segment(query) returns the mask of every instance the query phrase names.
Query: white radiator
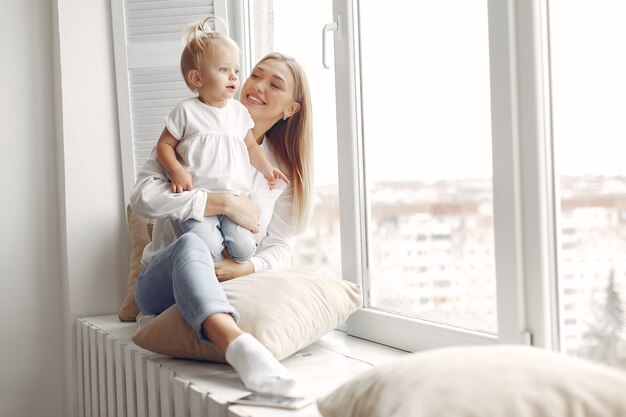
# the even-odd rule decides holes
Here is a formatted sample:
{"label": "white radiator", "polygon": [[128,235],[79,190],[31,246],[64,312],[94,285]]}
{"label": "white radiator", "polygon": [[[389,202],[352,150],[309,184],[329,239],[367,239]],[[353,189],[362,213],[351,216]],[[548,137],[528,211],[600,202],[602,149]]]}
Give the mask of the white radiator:
{"label": "white radiator", "polygon": [[226,402],[209,393],[198,386],[177,376],[173,370],[160,364],[156,359],[163,357],[138,348],[129,339],[128,325],[122,338],[115,336],[113,330],[109,333],[85,319],[78,319],[76,329],[78,404],[78,416],[83,417],[225,417],[229,415]]}

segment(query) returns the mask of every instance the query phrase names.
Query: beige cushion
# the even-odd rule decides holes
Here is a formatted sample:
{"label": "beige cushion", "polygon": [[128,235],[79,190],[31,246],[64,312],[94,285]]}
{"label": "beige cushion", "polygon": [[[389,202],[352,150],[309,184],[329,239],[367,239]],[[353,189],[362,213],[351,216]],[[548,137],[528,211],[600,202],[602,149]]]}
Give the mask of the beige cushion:
{"label": "beige cushion", "polygon": [[515,346],[484,346],[439,349],[411,354],[366,372],[349,381],[318,401],[318,409],[324,417],[453,417],[611,417],[626,416],[626,372],[535,348]]}
{"label": "beige cushion", "polygon": [[[239,325],[243,330],[252,334],[280,360],[309,345],[334,328],[360,307],[362,302],[360,287],[349,282],[308,271],[290,269],[265,271],[227,281],[222,286],[229,301],[240,313]],[[134,335],[133,341],[141,347],[157,353],[183,358],[225,362],[224,354],[213,345],[199,342],[192,329],[183,319],[176,306],[172,306],[147,324]]]}
{"label": "beige cushion", "polygon": [[130,258],[130,268],[127,283],[127,291],[124,299],[118,311],[118,316],[121,321],[135,321],[139,311],[138,307],[135,300],[134,289],[136,278],[143,269],[141,262],[144,247],[148,244],[149,240],[148,227],[148,221],[144,218],[135,214],[129,206],[127,208],[127,216],[129,228],[130,244],[131,253]]}

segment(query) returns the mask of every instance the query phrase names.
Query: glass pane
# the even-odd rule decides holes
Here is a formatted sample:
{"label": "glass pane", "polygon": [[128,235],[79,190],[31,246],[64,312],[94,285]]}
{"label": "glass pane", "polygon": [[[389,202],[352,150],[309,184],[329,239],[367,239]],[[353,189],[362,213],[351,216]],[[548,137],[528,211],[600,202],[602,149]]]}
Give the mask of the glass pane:
{"label": "glass pane", "polygon": [[621,1],[599,0],[590,1],[552,0],[550,4],[551,73],[555,158],[560,194],[558,286],[561,348],[566,352],[626,368],[626,343],[624,310],[626,299],[626,166],[624,162],[626,133],[624,118],[626,111],[626,25],[626,3]]}
{"label": "glass pane", "polygon": [[[384,2],[361,1],[359,5],[360,21],[363,127],[366,187],[369,212],[369,307],[454,326],[492,333],[497,331],[493,216],[491,132],[487,1],[451,0],[410,2],[396,0]],[[387,20],[381,7],[392,12]]]}
{"label": "glass pane", "polygon": [[[334,72],[323,68],[321,62],[321,30],[324,25],[332,21],[332,1],[310,2],[287,0],[254,1],[255,13],[255,54],[258,60],[271,51],[277,51],[293,57],[303,66],[308,78],[312,95],[315,171],[315,191],[313,219],[307,232],[297,238],[292,259],[292,266],[310,268],[339,276],[341,272],[341,257],[339,223],[336,130]],[[329,43],[328,57],[332,57],[332,42]],[[295,18],[295,16],[306,16],[306,18]]]}

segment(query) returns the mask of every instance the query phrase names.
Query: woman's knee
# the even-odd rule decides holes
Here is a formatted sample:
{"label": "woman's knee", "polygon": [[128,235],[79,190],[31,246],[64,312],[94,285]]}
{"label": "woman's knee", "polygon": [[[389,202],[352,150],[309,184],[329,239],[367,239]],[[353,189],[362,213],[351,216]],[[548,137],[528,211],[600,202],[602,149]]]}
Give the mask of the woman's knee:
{"label": "woman's knee", "polygon": [[176,245],[172,254],[171,263],[171,274],[174,291],[176,297],[186,294],[185,298],[190,297],[194,297],[195,288],[204,284],[211,276],[215,276],[214,265],[209,249],[202,239],[193,233],[189,233],[181,235],[174,244]]}
{"label": "woman's knee", "polygon": [[178,238],[174,243],[174,259],[184,259],[193,258],[204,259],[211,258],[211,254],[207,245],[200,236],[194,233],[185,233]]}
{"label": "woman's knee", "polygon": [[180,250],[187,250],[197,248],[201,249],[207,245],[204,242],[197,234],[193,233],[185,233],[179,237],[175,243]]}
{"label": "woman's knee", "polygon": [[181,244],[186,248],[196,248],[198,244],[197,239],[189,238],[190,235],[194,235],[200,239],[208,249],[213,259],[217,258],[221,258],[221,254],[224,248],[223,238],[218,228],[200,228],[192,229],[181,236],[181,238],[184,238]]}

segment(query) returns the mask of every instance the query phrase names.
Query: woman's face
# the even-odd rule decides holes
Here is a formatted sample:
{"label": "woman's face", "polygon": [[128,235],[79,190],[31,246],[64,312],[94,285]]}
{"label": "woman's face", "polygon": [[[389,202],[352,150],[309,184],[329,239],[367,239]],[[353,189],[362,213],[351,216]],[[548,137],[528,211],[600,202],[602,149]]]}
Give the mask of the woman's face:
{"label": "woman's face", "polygon": [[266,120],[273,124],[285,115],[290,116],[295,102],[294,97],[294,79],[288,66],[283,62],[273,59],[269,59],[258,64],[253,69],[250,76],[244,84],[241,90],[240,100],[248,110],[254,120],[257,124],[261,121]]}

